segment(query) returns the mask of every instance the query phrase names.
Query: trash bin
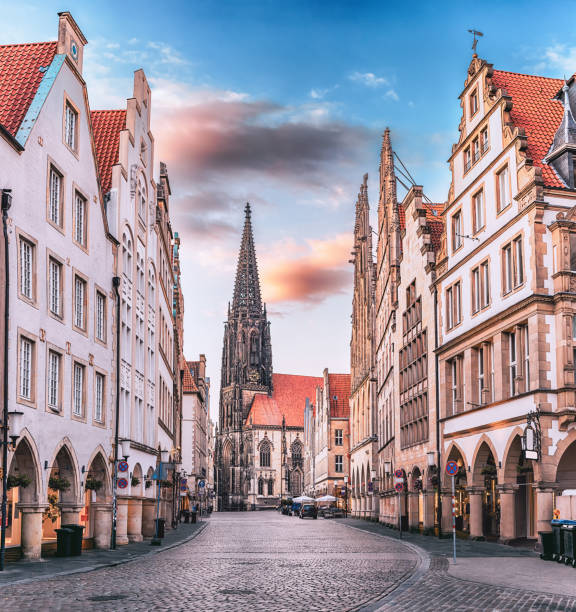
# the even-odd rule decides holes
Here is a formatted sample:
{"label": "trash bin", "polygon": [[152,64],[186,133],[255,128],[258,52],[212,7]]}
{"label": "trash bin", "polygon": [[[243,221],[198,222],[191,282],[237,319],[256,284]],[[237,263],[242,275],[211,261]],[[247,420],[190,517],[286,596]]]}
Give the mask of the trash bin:
{"label": "trash bin", "polygon": [[563,562],[564,554],[564,544],[561,529],[564,522],[562,520],[554,519],[551,522],[553,536],[554,546],[553,555],[552,559],[559,562]]}
{"label": "trash bin", "polygon": [[158,518],[160,519],[155,519],[156,527],[156,533],[157,537],[161,539],[165,537],[165,519],[163,518]]}
{"label": "trash bin", "polygon": [[72,529],[64,528],[60,528],[55,530],[57,535],[57,547],[56,556],[61,557],[65,557],[72,556],[72,548],[74,535],[74,531]]}
{"label": "trash bin", "polygon": [[540,540],[541,538],[542,552],[539,557],[544,560],[552,560],[554,553],[554,536],[553,532],[539,532]]}
{"label": "trash bin", "polygon": [[71,556],[80,556],[82,553],[82,546],[84,526],[75,524],[67,524],[62,526],[62,528],[68,529],[72,530],[73,534],[72,542],[71,547]]}

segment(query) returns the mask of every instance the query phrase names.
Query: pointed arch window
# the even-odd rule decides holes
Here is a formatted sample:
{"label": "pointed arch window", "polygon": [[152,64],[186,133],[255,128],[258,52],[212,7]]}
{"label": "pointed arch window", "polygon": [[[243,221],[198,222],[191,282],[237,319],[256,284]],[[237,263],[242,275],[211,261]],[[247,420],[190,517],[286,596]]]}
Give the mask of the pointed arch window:
{"label": "pointed arch window", "polygon": [[269,478],[267,485],[268,483],[267,492],[269,496],[275,495],[274,494],[274,480],[271,478]]}
{"label": "pointed arch window", "polygon": [[258,481],[258,495],[264,495],[264,480],[261,478],[259,478]]}
{"label": "pointed arch window", "polygon": [[260,446],[260,467],[270,467],[271,453],[271,448],[269,442],[265,440]]}
{"label": "pointed arch window", "polygon": [[124,232],[122,240],[122,250],[123,272],[126,277],[131,280],[132,278],[132,243],[130,237]]}
{"label": "pointed arch window", "polygon": [[291,447],[292,463],[293,467],[302,467],[303,460],[302,457],[302,446],[301,441],[297,440],[293,442]]}
{"label": "pointed arch window", "polygon": [[257,366],[259,363],[259,340],[257,332],[253,331],[250,337],[250,366]]}

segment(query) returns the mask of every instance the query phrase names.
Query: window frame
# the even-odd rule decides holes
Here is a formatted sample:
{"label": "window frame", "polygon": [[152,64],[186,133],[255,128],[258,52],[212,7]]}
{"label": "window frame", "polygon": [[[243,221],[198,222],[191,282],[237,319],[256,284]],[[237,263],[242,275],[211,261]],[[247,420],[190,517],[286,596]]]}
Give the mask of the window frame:
{"label": "window frame", "polygon": [[344,437],[343,433],[343,429],[335,429],[334,440],[334,445],[337,446],[343,446],[343,441]]}
{"label": "window frame", "polygon": [[469,106],[470,120],[478,113],[480,105],[479,102],[479,96],[478,85],[469,93]]}
{"label": "window frame", "polygon": [[[107,404],[106,400],[107,386],[107,376],[105,372],[99,368],[95,368],[94,371],[93,410],[92,419],[94,424],[98,426],[105,427],[106,423],[106,414]],[[101,418],[97,419],[98,393],[98,381],[100,378],[103,382],[101,397],[102,401],[101,412]]]}
{"label": "window frame", "polygon": [[[89,218],[89,200],[85,193],[74,184],[73,194],[72,211],[72,239],[75,244],[84,251],[88,253],[89,244],[88,240]],[[84,205],[84,216],[82,225],[83,241],[78,241],[77,226],[77,221],[78,215],[77,208],[78,200],[82,201]]]}
{"label": "window frame", "polygon": [[[69,96],[65,94],[64,97],[62,135],[62,139],[64,144],[68,150],[78,157],[79,145],[80,140],[79,136],[80,114],[79,108],[73,102]],[[74,133],[74,141],[71,146],[68,141],[68,109],[70,108],[75,116]]]}
{"label": "window frame", "polygon": [[[65,261],[49,249],[47,249],[47,271],[46,269],[47,279],[46,287],[47,295],[47,311],[49,316],[60,322],[64,322],[65,314],[64,292],[65,278]],[[51,263],[53,262],[58,265],[60,269],[60,284],[59,293],[60,315],[51,310],[51,291],[52,287],[51,282]]]}
{"label": "window frame", "polygon": [[[450,218],[451,224],[452,252],[454,254],[460,250],[463,246],[463,224],[462,209],[460,208],[452,214]],[[459,228],[458,234],[456,231],[456,221],[458,218]]]}
{"label": "window frame", "polygon": [[[88,327],[87,323],[88,319],[89,299],[88,295],[89,291],[89,287],[88,278],[77,270],[73,268],[72,283],[72,326],[74,330],[86,336],[88,335]],[[84,287],[83,304],[83,326],[79,327],[77,324],[77,313],[76,309],[77,301],[77,282],[78,280],[82,282]]]}
{"label": "window frame", "polygon": [[[49,156],[48,163],[47,184],[46,189],[47,193],[46,200],[46,219],[49,224],[63,235],[65,231],[65,209],[64,205],[65,201],[65,188],[66,184],[65,179],[65,174],[57,164]],[[60,177],[60,188],[58,208],[58,214],[60,219],[60,223],[56,223],[51,217],[52,199],[52,172]]]}
{"label": "window frame", "polygon": [[[107,331],[108,319],[108,297],[104,289],[95,284],[94,309],[94,340],[106,347],[107,343],[108,337]],[[103,334],[101,338],[98,334],[99,318],[99,298],[101,297],[104,303],[103,312],[102,328]]]}
{"label": "window frame", "polygon": [[508,240],[500,249],[501,255],[502,296],[506,296],[522,288],[526,281],[526,277],[524,267],[524,246],[523,233],[521,232]]}
{"label": "window frame", "polygon": [[490,271],[490,263],[489,258],[478,263],[471,271],[471,313],[473,316],[490,306],[491,302]]}
{"label": "window frame", "polygon": [[[63,382],[64,366],[64,361],[65,351],[59,347],[51,344],[48,344],[46,348],[46,411],[51,413],[63,415],[63,392],[64,386]],[[50,404],[51,388],[51,355],[55,355],[59,357],[57,388],[57,404]]]}
{"label": "window frame", "polygon": [[344,471],[344,466],[343,455],[335,455],[334,469],[336,473],[343,473]]}
{"label": "window frame", "polygon": [[[474,192],[471,197],[472,219],[472,227],[473,235],[476,235],[486,228],[486,200],[483,186]],[[481,225],[479,225],[479,221],[478,212],[480,212],[481,220]],[[480,207],[477,203],[480,197]]]}
{"label": "window frame", "polygon": [[[17,228],[16,232],[17,238],[17,248],[18,298],[32,306],[37,307],[37,275],[36,270],[38,257],[37,252],[38,242],[28,234]],[[29,296],[23,292],[23,279],[24,277],[22,263],[22,242],[31,248],[30,277],[30,287],[31,295]]]}
{"label": "window frame", "polygon": [[[75,420],[86,422],[87,406],[87,380],[88,364],[83,360],[73,356],[71,360],[71,418]],[[76,367],[81,368],[82,374],[82,383],[81,412],[80,414],[76,412]]]}
{"label": "window frame", "polygon": [[[512,203],[512,191],[510,167],[508,161],[496,170],[494,174],[495,178],[496,204],[496,213],[499,215],[510,207]],[[505,183],[507,187],[507,196],[508,202],[502,207],[502,198],[501,187],[502,181],[501,176],[506,172],[506,179]]]}
{"label": "window frame", "polygon": [[[17,359],[17,369],[18,373],[16,393],[16,403],[36,408],[37,404],[37,392],[36,385],[38,337],[30,333],[23,329],[18,328]],[[22,386],[22,344],[23,340],[29,342],[31,346],[31,350],[29,363],[30,377],[29,383],[30,393],[30,398],[21,394]]]}

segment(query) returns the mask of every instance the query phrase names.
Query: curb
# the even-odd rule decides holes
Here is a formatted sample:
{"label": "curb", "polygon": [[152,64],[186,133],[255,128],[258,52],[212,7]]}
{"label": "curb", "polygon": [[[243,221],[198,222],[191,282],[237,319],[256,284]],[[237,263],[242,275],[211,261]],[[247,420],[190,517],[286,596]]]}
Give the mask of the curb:
{"label": "curb", "polygon": [[28,578],[20,578],[0,583],[0,587],[37,582],[70,575],[87,573],[110,567],[115,567],[129,563],[158,554],[189,542],[195,538],[206,529],[209,523],[205,522],[194,533],[180,541],[171,544],[164,547],[157,548],[130,558],[96,564],[91,566],[64,571]]}
{"label": "curb", "polygon": [[431,557],[427,551],[411,543],[362,528],[341,523],[342,526],[353,529],[395,542],[399,542],[404,546],[416,554],[417,558],[416,566],[412,572],[408,572],[402,577],[400,581],[386,590],[350,609],[346,612],[377,612],[383,609],[382,605],[386,604],[389,597],[398,595],[415,584],[427,573],[430,568]]}

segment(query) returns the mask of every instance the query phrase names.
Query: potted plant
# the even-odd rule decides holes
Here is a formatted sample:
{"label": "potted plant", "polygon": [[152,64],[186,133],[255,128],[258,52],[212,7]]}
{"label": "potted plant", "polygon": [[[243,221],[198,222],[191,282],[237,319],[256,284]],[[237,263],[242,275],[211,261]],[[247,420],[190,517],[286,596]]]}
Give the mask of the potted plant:
{"label": "potted plant", "polygon": [[149,489],[152,486],[153,482],[151,479],[146,479],[145,482],[145,489]]}
{"label": "potted plant", "polygon": [[481,473],[482,475],[489,476],[496,476],[497,471],[496,466],[491,464],[487,464],[482,468]]}
{"label": "potted plant", "polygon": [[26,488],[31,483],[31,479],[26,475],[9,475],[7,479],[7,488],[10,489],[18,487]]}
{"label": "potted plant", "polygon": [[53,493],[49,493],[47,497],[48,501],[48,507],[43,513],[43,519],[49,519],[53,524],[57,520],[60,515],[60,509],[58,505],[58,496]]}
{"label": "potted plant", "polygon": [[138,477],[132,476],[131,481],[131,485],[132,487],[136,487],[140,484],[140,480]]}
{"label": "potted plant", "polygon": [[104,483],[100,480],[96,479],[92,476],[88,476],[86,480],[85,487],[86,490],[95,491],[97,491],[101,489]]}
{"label": "potted plant", "polygon": [[49,479],[48,486],[50,490],[65,492],[69,490],[71,486],[71,484],[69,480],[63,477],[55,476],[51,476]]}

